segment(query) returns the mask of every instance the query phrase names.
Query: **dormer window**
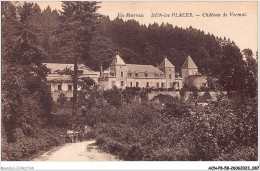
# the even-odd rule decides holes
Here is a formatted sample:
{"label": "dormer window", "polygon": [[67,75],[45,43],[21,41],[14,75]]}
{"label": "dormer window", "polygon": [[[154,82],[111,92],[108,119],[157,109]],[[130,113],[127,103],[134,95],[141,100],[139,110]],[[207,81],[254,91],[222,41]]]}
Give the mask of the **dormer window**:
{"label": "dormer window", "polygon": [[149,73],[145,72],[145,77],[148,77],[148,74]]}
{"label": "dormer window", "polygon": [[135,73],[135,77],[138,77],[138,73]]}
{"label": "dormer window", "polygon": [[132,73],[129,73],[129,76],[132,77]]}

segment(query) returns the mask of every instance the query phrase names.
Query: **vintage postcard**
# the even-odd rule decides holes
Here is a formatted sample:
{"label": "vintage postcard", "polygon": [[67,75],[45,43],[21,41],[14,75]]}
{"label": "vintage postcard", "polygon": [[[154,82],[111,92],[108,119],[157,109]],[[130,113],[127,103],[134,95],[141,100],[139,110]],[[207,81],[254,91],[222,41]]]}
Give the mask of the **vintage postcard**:
{"label": "vintage postcard", "polygon": [[[140,167],[148,169],[223,170],[258,170],[258,63],[258,1],[190,1],[25,1],[1,1],[1,8],[1,93],[2,97],[1,128],[1,170],[96,169],[136,169]],[[131,166],[123,161],[154,161],[149,164]],[[109,161],[107,167],[89,161]],[[54,163],[47,165],[40,161],[64,162],[55,166]],[[13,163],[9,161],[31,161],[26,164]],[[200,160],[209,162],[202,165],[196,165]],[[159,161],[172,161],[166,166]],[[193,166],[188,164],[194,162]]]}

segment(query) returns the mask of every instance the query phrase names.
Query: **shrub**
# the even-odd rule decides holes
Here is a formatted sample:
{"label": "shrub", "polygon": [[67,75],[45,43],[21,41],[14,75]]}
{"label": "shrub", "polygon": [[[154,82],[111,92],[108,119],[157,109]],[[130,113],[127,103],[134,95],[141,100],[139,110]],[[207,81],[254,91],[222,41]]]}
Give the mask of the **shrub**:
{"label": "shrub", "polygon": [[116,107],[118,107],[122,105],[122,99],[120,90],[115,87],[112,88],[114,89],[104,91],[103,94],[106,101],[110,104]]}
{"label": "shrub", "polygon": [[258,160],[258,156],[257,151],[258,151],[257,146],[252,147],[244,146],[240,146],[235,149],[233,153],[221,154],[215,159],[218,161],[256,161]]}
{"label": "shrub", "polygon": [[123,90],[122,94],[125,101],[125,102],[129,103],[138,98],[139,93],[141,89],[136,87],[125,87],[127,88]]}
{"label": "shrub", "polygon": [[231,159],[238,160],[255,160],[257,155],[257,99],[245,99],[241,101],[238,98],[226,100],[222,99],[217,102],[213,102],[204,107],[200,106],[196,107],[190,106],[186,103],[180,101],[171,96],[159,94],[156,98],[165,103],[164,109],[159,109],[154,104],[149,102],[141,103],[137,101],[132,101],[127,104],[123,103],[119,108],[108,104],[103,104],[97,107],[94,107],[88,110],[86,123],[93,126],[93,134],[98,137],[97,143],[101,149],[116,155],[125,160],[142,160],[165,161],[169,160],[186,161],[200,161],[227,160],[231,155],[237,154]]}
{"label": "shrub", "polygon": [[159,94],[155,96],[152,100],[158,99],[160,103],[165,103],[163,104],[168,103],[178,102],[179,101],[177,97],[174,97],[170,95]]}
{"label": "shrub", "polygon": [[167,90],[170,91],[174,91],[175,90],[173,86],[172,88],[168,88]]}
{"label": "shrub", "polygon": [[11,143],[7,143],[6,138],[3,137],[2,142],[2,160],[5,161],[22,161],[27,160],[34,156],[36,154],[41,150],[49,150],[51,147],[63,144],[64,142],[64,138],[60,135],[64,134],[65,130],[60,129],[56,128],[46,128],[41,130],[40,130],[35,137],[31,138],[24,135],[21,129],[16,129],[16,131],[15,135],[18,140],[17,142]]}
{"label": "shrub", "polygon": [[63,92],[61,92],[58,97],[57,100],[57,102],[61,104],[61,105],[65,104],[68,100],[68,99]]}

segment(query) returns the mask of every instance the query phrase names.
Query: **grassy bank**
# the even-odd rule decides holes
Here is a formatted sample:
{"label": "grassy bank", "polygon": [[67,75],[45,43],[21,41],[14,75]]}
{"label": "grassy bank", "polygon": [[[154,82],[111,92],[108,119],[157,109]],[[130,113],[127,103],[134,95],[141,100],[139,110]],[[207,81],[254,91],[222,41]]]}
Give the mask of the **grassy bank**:
{"label": "grassy bank", "polygon": [[5,161],[26,161],[32,159],[32,157],[40,153],[38,152],[46,151],[50,150],[52,147],[57,146],[64,144],[64,137],[60,136],[64,134],[65,130],[58,128],[45,128],[47,129],[40,130],[36,136],[32,138],[31,136],[30,138],[25,136],[20,129],[17,129],[15,135],[17,139],[17,141],[12,143],[7,143],[6,139],[4,136],[2,139],[2,160]]}
{"label": "grassy bank", "polygon": [[29,136],[24,134],[26,133],[20,128],[16,128],[14,134],[14,138],[17,140],[14,142],[7,142],[7,138],[4,133],[3,135],[4,130],[2,130],[2,137],[1,142],[2,148],[2,152],[1,156],[3,161],[25,161],[33,159],[33,157],[35,157],[41,153],[47,151],[56,146],[59,146],[64,144],[65,143],[64,138],[65,133],[68,126],[69,125],[70,115],[66,114],[64,115],[52,115],[50,119],[46,125],[35,130],[35,132],[34,136]]}

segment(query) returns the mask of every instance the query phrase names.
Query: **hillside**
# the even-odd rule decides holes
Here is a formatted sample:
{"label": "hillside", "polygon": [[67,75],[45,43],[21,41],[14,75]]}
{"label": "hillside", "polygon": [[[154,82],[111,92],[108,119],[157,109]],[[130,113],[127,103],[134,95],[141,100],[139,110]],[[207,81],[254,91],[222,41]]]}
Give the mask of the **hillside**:
{"label": "hillside", "polygon": [[[225,38],[220,38],[211,34],[207,34],[202,31],[192,27],[186,28],[180,28],[167,23],[160,24],[154,23],[147,26],[145,25],[140,25],[137,21],[133,20],[124,21],[118,18],[111,20],[108,16],[104,16],[99,19],[96,34],[90,46],[90,51],[88,55],[84,56],[81,62],[85,62],[89,67],[95,70],[99,70],[101,64],[105,68],[107,68],[115,55],[116,51],[119,51],[121,56],[126,63],[151,64],[155,66],[161,62],[166,55],[175,66],[178,73],[187,55],[191,56],[199,68],[199,72],[206,73],[210,73],[216,77],[221,69],[220,58],[223,52],[222,50],[224,45],[231,44],[236,47],[235,43]],[[57,31],[59,20],[57,11],[52,11],[49,7],[37,15],[37,21],[44,31],[41,38],[42,46],[48,55],[44,62],[48,62],[73,63],[73,56],[64,55],[65,52],[60,47],[62,46],[59,41],[60,36]],[[43,21],[52,21],[47,23]]]}

